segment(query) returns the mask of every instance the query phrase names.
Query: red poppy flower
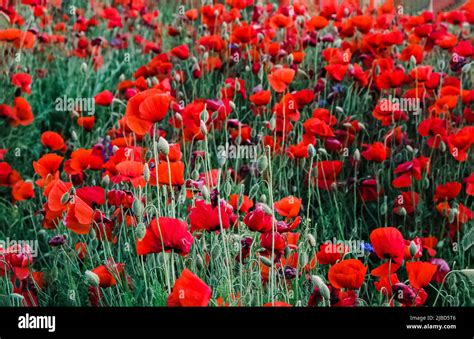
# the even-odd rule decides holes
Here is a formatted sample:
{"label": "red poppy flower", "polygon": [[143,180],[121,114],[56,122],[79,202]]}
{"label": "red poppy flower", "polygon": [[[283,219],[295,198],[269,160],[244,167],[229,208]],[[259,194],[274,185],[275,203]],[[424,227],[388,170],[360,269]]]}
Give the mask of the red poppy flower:
{"label": "red poppy flower", "polygon": [[343,245],[325,243],[320,246],[320,248],[316,255],[318,263],[324,265],[328,264],[333,265],[339,260],[342,260],[343,256],[351,250]]}
{"label": "red poppy flower", "polygon": [[247,195],[231,194],[229,197],[229,203],[233,208],[236,211],[238,211],[242,213],[246,213],[250,210],[249,209],[253,207],[254,203],[253,202]]}
{"label": "red poppy flower", "polygon": [[370,240],[375,252],[379,258],[384,259],[392,259],[396,263],[401,263],[403,259],[404,249],[404,239],[400,231],[393,227],[387,227],[383,228],[378,228],[372,231],[370,235]]}
{"label": "red poppy flower", "polygon": [[54,151],[63,151],[65,150],[67,146],[65,144],[64,140],[61,135],[55,132],[51,131],[45,131],[41,136],[41,143],[46,147]]}
{"label": "red poppy flower", "polygon": [[64,222],[67,228],[73,232],[77,234],[88,234],[91,226],[94,219],[94,211],[87,203],[77,196],[73,196],[72,201],[68,205],[68,211]]}
{"label": "red poppy flower", "polygon": [[354,259],[348,259],[340,262],[334,265],[329,269],[328,274],[328,279],[332,286],[339,289],[343,288],[355,290],[360,288],[364,281],[365,276],[367,269],[360,260]]}
{"label": "red poppy flower", "polygon": [[120,263],[115,263],[109,259],[106,265],[100,265],[91,271],[98,276],[99,280],[99,287],[106,288],[114,286],[117,284],[117,279],[123,274],[124,270],[124,264]]}
{"label": "red poppy flower", "polygon": [[324,67],[326,71],[333,80],[340,82],[343,80],[348,70],[348,65],[340,64],[331,64]]}
{"label": "red poppy flower", "polygon": [[342,169],[344,163],[341,161],[329,161],[325,160],[325,161],[316,162],[315,166],[317,167],[317,175],[315,179],[316,185],[321,189],[325,190],[329,190],[333,184],[335,184],[338,176]]}
{"label": "red poppy flower", "polygon": [[93,129],[95,122],[95,117],[91,116],[93,117],[79,117],[77,120],[77,125],[81,127],[85,130],[89,132],[90,131]]}
{"label": "red poppy flower", "polygon": [[267,90],[263,90],[251,95],[249,98],[249,100],[253,103],[258,106],[262,106],[266,105],[270,102],[271,96],[271,92]]}
{"label": "red poppy flower", "polygon": [[210,287],[198,277],[189,270],[184,268],[179,279],[176,280],[171,293],[167,300],[167,306],[174,307],[201,307],[208,306],[212,292]]}
{"label": "red poppy flower", "polygon": [[10,119],[10,126],[16,127],[20,125],[25,126],[30,125],[34,120],[34,116],[30,105],[27,100],[21,97],[16,97],[14,100],[14,104],[13,113]]}
{"label": "red poppy flower", "polygon": [[12,76],[12,84],[17,87],[21,88],[21,91],[30,94],[31,92],[30,86],[32,82],[31,77],[29,74],[25,73],[17,73]]}
{"label": "red poppy flower", "polygon": [[426,262],[406,262],[406,268],[407,272],[409,281],[412,286],[418,289],[428,286],[437,270],[438,269],[436,265]]}
{"label": "red poppy flower", "polygon": [[256,232],[267,233],[272,231],[272,227],[273,219],[271,215],[266,212],[264,208],[261,204],[257,204],[254,210],[247,214],[244,219],[244,222],[249,229]]}
{"label": "red poppy flower", "polygon": [[148,133],[154,123],[162,120],[166,115],[171,102],[171,96],[156,89],[150,89],[136,94],[128,102],[125,114],[126,121],[129,128],[138,135],[144,135]]}
{"label": "red poppy flower", "polygon": [[365,145],[363,146],[367,148],[361,153],[364,158],[369,161],[380,162],[384,162],[387,157],[389,150],[387,147],[385,147],[383,143],[379,142],[376,142],[371,145]]}
{"label": "red poppy flower", "polygon": [[141,240],[137,240],[136,245],[138,255],[144,255],[152,253],[159,253],[165,251],[173,251],[181,255],[185,255],[189,253],[194,240],[192,234],[188,231],[188,227],[187,223],[174,218],[160,217],[160,218],[152,220],[146,231],[145,237]]}
{"label": "red poppy flower", "polygon": [[185,60],[189,58],[190,54],[189,47],[187,44],[182,44],[184,45],[177,46],[171,49],[170,51],[170,55],[171,55],[178,58],[182,60]]}
{"label": "red poppy flower", "polygon": [[194,208],[192,207],[189,214],[189,218],[191,226],[191,232],[198,230],[217,231],[221,231],[221,225],[224,230],[230,226],[230,219],[231,211],[232,207],[228,208],[226,203],[222,199],[220,202],[220,206],[214,205],[211,203],[207,203],[203,200],[196,200]]}
{"label": "red poppy flower", "polygon": [[276,212],[283,217],[290,218],[298,216],[301,206],[301,199],[297,198],[293,196],[288,196],[274,203],[274,207]]}
{"label": "red poppy flower", "polygon": [[107,90],[104,91],[99,93],[94,97],[95,103],[96,105],[103,106],[110,106],[114,98],[114,94]]}
{"label": "red poppy flower", "polygon": [[33,183],[29,181],[19,180],[13,185],[12,190],[12,197],[14,202],[19,201],[21,201],[29,199],[34,198],[34,196]]}
{"label": "red poppy flower", "polygon": [[460,192],[462,188],[461,184],[457,182],[446,182],[448,183],[438,185],[436,188],[435,194],[433,198],[435,202],[447,200],[451,200],[456,198]]}
{"label": "red poppy flower", "polygon": [[411,191],[406,191],[408,192],[403,192],[398,196],[395,199],[394,206],[394,213],[398,213],[401,208],[405,208],[404,209],[407,214],[412,214],[418,205],[420,200],[419,195],[417,192]]}
{"label": "red poppy flower", "polygon": [[470,176],[464,179],[464,181],[466,184],[466,194],[472,196],[474,196],[474,171]]}
{"label": "red poppy flower", "polygon": [[293,69],[285,68],[280,68],[275,70],[270,74],[268,75],[268,79],[269,83],[273,90],[279,93],[284,92],[289,84],[293,81],[295,75],[295,71]]}

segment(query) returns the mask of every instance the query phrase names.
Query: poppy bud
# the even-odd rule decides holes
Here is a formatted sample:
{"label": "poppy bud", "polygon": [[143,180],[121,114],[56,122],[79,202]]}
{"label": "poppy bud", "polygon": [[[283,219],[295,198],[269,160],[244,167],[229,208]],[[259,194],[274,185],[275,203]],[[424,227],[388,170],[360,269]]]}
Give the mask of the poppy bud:
{"label": "poppy bud", "polygon": [[422,182],[423,187],[424,189],[428,189],[430,186],[430,182],[428,178],[426,177],[425,177]]}
{"label": "poppy bud", "polygon": [[200,115],[200,120],[204,122],[207,122],[209,118],[209,113],[206,109],[202,111]]}
{"label": "poppy bud", "polygon": [[143,210],[143,206],[140,200],[136,198],[135,198],[132,205],[132,211],[133,211],[135,215],[139,216],[142,215]]}
{"label": "poppy bud", "polygon": [[359,149],[356,149],[354,152],[353,157],[354,161],[359,162],[361,159],[361,155]]}
{"label": "poppy bud", "polygon": [[83,62],[80,67],[81,71],[84,73],[86,73],[88,69],[88,65],[84,62]]}
{"label": "poppy bud", "polygon": [[168,155],[169,153],[169,144],[167,140],[165,138],[161,137],[160,137],[158,141],[157,146],[158,150],[165,155]]}
{"label": "poppy bud", "polygon": [[462,72],[466,74],[470,72],[471,68],[471,63],[467,63],[469,64],[465,64],[462,68]]}
{"label": "poppy bud", "polygon": [[418,251],[418,247],[414,241],[412,240],[410,243],[409,247],[409,251],[410,255],[412,258],[416,255]]}
{"label": "poppy bud", "polygon": [[180,113],[176,113],[175,116],[176,119],[181,122],[183,121],[183,118],[181,114]]}
{"label": "poppy bud", "polygon": [[311,281],[315,287],[317,287],[321,295],[324,299],[329,300],[330,298],[330,293],[329,289],[322,279],[318,276],[317,275],[313,275],[312,277],[311,275]]}
{"label": "poppy bud", "polygon": [[197,181],[199,178],[199,173],[196,169],[192,171],[191,174],[191,179],[195,181]]}
{"label": "poppy bud", "polygon": [[150,178],[150,170],[148,164],[149,163],[145,163],[143,173],[145,181],[148,182]]}
{"label": "poppy bud", "polygon": [[463,274],[470,280],[471,284],[474,284],[474,269],[462,269],[464,270],[459,271]]}
{"label": "poppy bud", "polygon": [[316,245],[316,240],[312,234],[307,234],[306,237],[308,242],[312,247],[316,247],[317,243]]}
{"label": "poppy bud", "polygon": [[401,207],[396,210],[396,214],[400,216],[406,216],[407,214],[407,212],[405,208],[403,207]]}
{"label": "poppy bud", "polygon": [[366,127],[363,123],[359,122],[358,123],[358,127],[363,130],[366,130]]}
{"label": "poppy bud", "polygon": [[318,153],[319,153],[324,156],[327,156],[328,154],[326,150],[327,149],[322,148],[318,148]]}
{"label": "poppy bud", "polygon": [[445,59],[440,58],[439,57],[437,61],[438,67],[440,70],[444,70],[444,69],[446,65],[445,61],[443,60]]}
{"label": "poppy bud", "polygon": [[294,60],[293,54],[289,54],[287,57],[289,65],[290,64],[292,64]]}
{"label": "poppy bud", "polygon": [[210,193],[208,188],[204,184],[201,189],[201,193],[204,199],[206,200],[210,200]]}
{"label": "poppy bud", "polygon": [[444,141],[440,141],[439,146],[440,151],[444,153],[444,151],[445,153],[447,148],[445,143]]}
{"label": "poppy bud", "polygon": [[200,128],[201,132],[205,137],[208,133],[208,130],[206,125],[201,119],[200,124]]}
{"label": "poppy bud", "polygon": [[336,112],[340,114],[344,114],[344,109],[342,107],[338,106],[336,106],[335,109]]}
{"label": "poppy bud", "polygon": [[142,222],[140,222],[137,226],[136,230],[136,234],[137,238],[141,241],[145,237],[146,233],[146,227],[144,223]]}
{"label": "poppy bud", "polygon": [[119,82],[122,82],[126,79],[125,74],[122,73],[119,77]]}
{"label": "poppy bud", "polygon": [[272,130],[274,130],[276,126],[276,117],[274,116],[273,115],[269,122],[270,128]]}
{"label": "poppy bud", "polygon": [[272,209],[267,205],[265,203],[261,203],[260,205],[265,212],[270,215],[274,214],[273,213]]}
{"label": "poppy bud", "polygon": [[413,55],[410,57],[410,62],[414,65],[418,64],[417,63],[416,57]]}
{"label": "poppy bud", "polygon": [[272,266],[272,262],[269,258],[262,256],[259,257],[260,260],[265,266],[270,267]]}
{"label": "poppy bud", "polygon": [[77,141],[78,139],[77,133],[73,130],[71,133],[71,137],[73,141]]}
{"label": "poppy bud", "polygon": [[108,186],[110,182],[110,178],[108,174],[104,176],[101,181],[103,185],[104,186]]}
{"label": "poppy bud", "polygon": [[450,210],[449,217],[449,223],[453,223],[455,218],[459,213],[459,212],[457,208],[453,208]]}
{"label": "poppy bud", "polygon": [[234,111],[236,108],[236,107],[235,103],[231,100],[229,101],[229,105]]}
{"label": "poppy bud", "polygon": [[258,171],[262,173],[263,172],[267,169],[268,165],[268,160],[266,156],[264,155],[261,155],[257,161],[257,167]]}
{"label": "poppy bud", "polygon": [[70,196],[69,192],[67,192],[63,194],[61,198],[61,204],[64,205],[69,201],[70,197]]}
{"label": "poppy bud", "polygon": [[287,257],[291,254],[291,250],[287,245],[284,250],[284,256]]}
{"label": "poppy bud", "polygon": [[203,269],[204,267],[204,262],[202,256],[198,254],[196,257],[196,264],[198,268],[199,269]]}
{"label": "poppy bud", "polygon": [[387,212],[387,206],[386,202],[383,202],[380,207],[380,213],[381,215],[385,215]]}
{"label": "poppy bud", "polygon": [[264,194],[262,194],[259,199],[259,202],[264,203],[266,203],[267,199],[266,195]]}
{"label": "poppy bud", "polygon": [[221,155],[222,156],[218,156],[218,164],[220,168],[224,167],[224,166],[226,162],[226,157]]}
{"label": "poppy bud", "polygon": [[86,279],[89,284],[95,287],[98,287],[100,283],[100,279],[98,275],[95,273],[89,270],[88,269],[85,273]]}
{"label": "poppy bud", "polygon": [[316,155],[316,151],[314,146],[311,144],[309,144],[308,147],[307,152],[308,150],[308,155],[312,158]]}

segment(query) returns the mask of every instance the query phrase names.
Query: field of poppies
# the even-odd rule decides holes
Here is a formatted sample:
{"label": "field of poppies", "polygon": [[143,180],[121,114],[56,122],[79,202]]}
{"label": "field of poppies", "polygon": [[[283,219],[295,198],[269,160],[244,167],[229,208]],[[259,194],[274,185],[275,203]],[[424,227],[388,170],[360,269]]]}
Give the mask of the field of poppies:
{"label": "field of poppies", "polygon": [[0,0],[0,306],[300,306],[304,307],[371,306],[474,306],[474,155],[474,75],[473,0],[446,11],[409,11],[402,3],[344,0],[308,1],[232,0],[218,1],[76,0]]}

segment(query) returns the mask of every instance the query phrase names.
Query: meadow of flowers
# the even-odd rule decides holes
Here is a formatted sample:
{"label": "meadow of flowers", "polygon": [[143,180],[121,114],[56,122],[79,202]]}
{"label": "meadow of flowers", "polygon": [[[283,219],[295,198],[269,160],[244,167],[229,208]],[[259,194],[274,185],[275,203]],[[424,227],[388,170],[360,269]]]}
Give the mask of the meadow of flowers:
{"label": "meadow of flowers", "polygon": [[474,132],[473,48],[474,0],[448,11],[409,11],[399,2],[281,0],[169,1],[130,0],[0,0],[0,306],[360,306],[473,306]]}

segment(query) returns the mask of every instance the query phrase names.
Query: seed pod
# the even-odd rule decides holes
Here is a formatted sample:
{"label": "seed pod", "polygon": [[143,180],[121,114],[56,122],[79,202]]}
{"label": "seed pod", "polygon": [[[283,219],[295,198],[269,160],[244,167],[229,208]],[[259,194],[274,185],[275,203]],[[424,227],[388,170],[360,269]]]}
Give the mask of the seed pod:
{"label": "seed pod", "polygon": [[88,269],[85,273],[86,279],[88,283],[92,286],[97,287],[100,285],[100,280],[99,276],[95,273],[89,270]]}

